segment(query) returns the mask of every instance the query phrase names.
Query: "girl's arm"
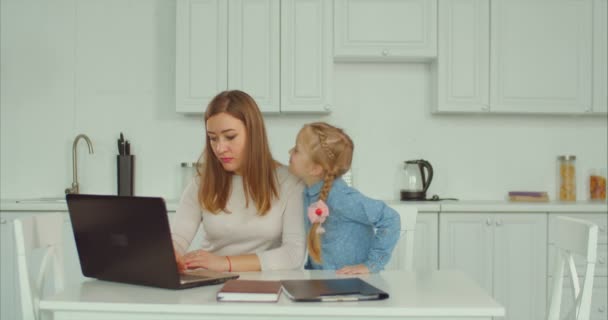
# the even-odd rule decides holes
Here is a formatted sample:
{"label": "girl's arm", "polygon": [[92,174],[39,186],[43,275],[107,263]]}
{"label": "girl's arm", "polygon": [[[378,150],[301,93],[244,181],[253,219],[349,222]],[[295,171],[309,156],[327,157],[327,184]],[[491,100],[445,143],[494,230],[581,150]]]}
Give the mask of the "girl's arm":
{"label": "girl's arm", "polygon": [[376,272],[381,271],[391,258],[391,254],[399,239],[401,226],[400,217],[398,213],[387,205],[382,201],[365,198],[362,202],[362,208],[370,223],[376,230],[368,256],[368,260],[364,263],[371,272]]}

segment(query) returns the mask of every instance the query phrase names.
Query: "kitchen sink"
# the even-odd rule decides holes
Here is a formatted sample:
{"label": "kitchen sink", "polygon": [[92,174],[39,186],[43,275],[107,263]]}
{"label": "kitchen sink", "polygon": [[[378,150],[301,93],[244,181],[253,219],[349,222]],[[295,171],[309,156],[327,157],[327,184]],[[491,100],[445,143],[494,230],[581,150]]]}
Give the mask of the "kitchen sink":
{"label": "kitchen sink", "polygon": [[19,203],[65,203],[66,201],[65,197],[41,197],[37,198],[34,198],[20,199],[15,202]]}

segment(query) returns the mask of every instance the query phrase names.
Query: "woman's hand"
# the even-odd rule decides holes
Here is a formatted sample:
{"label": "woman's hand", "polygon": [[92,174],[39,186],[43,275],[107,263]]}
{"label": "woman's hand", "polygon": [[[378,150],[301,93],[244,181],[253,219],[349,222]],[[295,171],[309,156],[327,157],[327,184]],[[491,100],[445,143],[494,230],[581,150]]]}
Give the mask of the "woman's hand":
{"label": "woman's hand", "polygon": [[180,273],[184,273],[186,269],[185,265],[183,261],[183,256],[181,255],[176,251],[175,252],[175,257],[177,265],[178,271]]}
{"label": "woman's hand", "polygon": [[218,256],[203,250],[196,250],[188,253],[182,257],[182,261],[187,269],[205,268],[206,269],[220,272],[229,270],[228,260],[223,256]]}
{"label": "woman's hand", "polygon": [[364,265],[362,264],[358,264],[360,265],[346,266],[336,271],[336,274],[366,274],[370,272],[368,268]]}

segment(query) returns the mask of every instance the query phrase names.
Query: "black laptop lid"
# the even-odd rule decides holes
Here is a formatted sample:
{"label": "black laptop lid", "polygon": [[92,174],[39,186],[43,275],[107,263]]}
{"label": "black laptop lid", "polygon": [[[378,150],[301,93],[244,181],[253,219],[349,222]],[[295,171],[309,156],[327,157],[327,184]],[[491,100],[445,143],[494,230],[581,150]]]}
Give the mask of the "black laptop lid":
{"label": "black laptop lid", "polygon": [[166,207],[163,199],[154,197],[132,197],[97,195],[69,194],[66,198],[82,271],[85,276],[105,280],[176,289],[179,285],[179,277],[173,249]]}

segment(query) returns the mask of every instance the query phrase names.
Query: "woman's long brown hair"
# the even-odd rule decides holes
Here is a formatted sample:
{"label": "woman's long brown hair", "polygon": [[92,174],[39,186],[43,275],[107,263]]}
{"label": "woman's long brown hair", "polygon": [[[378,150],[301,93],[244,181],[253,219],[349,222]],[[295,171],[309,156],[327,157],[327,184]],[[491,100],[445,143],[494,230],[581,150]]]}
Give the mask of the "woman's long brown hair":
{"label": "woman's long brown hair", "polygon": [[[324,181],[319,194],[319,199],[326,202],[334,180],[348,171],[351,165],[354,148],[354,145],[350,137],[341,129],[335,127],[323,122],[315,122],[304,126],[299,134],[303,141],[303,145],[310,157],[312,162],[321,166],[324,171]],[[318,232],[319,223],[314,223],[309,231],[307,239],[307,244],[310,257],[317,263],[322,263],[321,248],[321,238]]]}
{"label": "woman's long brown hair", "polygon": [[[278,197],[277,179],[275,170],[278,164],[272,157],[270,150],[264,123],[261,113],[254,99],[246,93],[238,90],[221,92],[211,100],[204,115],[205,125],[210,117],[222,113],[226,113],[239,120],[244,124],[246,132],[246,138],[243,162],[240,171],[242,175],[246,202],[247,207],[249,204],[249,196],[253,200],[259,215],[265,215],[271,208],[272,199]],[[197,168],[200,184],[198,199],[200,206],[214,214],[218,214],[221,211],[229,212],[226,206],[232,190],[232,177],[234,173],[225,170],[214,153],[211,145],[209,136],[205,133],[206,139],[206,145],[200,159]]]}

